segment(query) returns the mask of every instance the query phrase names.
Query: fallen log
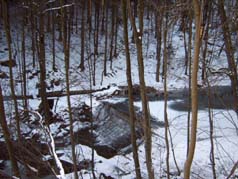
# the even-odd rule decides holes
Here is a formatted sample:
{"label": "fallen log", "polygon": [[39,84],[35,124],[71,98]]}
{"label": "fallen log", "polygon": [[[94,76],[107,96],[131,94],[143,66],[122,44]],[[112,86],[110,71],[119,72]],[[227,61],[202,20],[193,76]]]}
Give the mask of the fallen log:
{"label": "fallen log", "polygon": [[[70,96],[75,95],[91,94],[97,92],[106,90],[110,88],[110,86],[108,86],[100,89],[84,90],[76,90],[68,92],[71,93],[69,94]],[[67,96],[67,95],[66,91],[55,91],[51,92],[47,92],[46,95],[48,97],[62,97]],[[35,96],[33,95],[16,95],[16,99],[18,100],[29,99],[33,99],[40,98],[40,95],[39,94]],[[12,96],[3,96],[3,100],[5,101],[9,101],[12,100]]]}

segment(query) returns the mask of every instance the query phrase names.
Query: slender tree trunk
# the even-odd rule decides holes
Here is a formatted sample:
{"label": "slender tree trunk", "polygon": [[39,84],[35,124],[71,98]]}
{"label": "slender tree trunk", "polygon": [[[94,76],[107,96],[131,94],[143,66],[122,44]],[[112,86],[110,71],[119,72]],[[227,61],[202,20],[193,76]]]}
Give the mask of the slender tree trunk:
{"label": "slender tree trunk", "polygon": [[107,76],[107,52],[108,48],[107,50],[108,46],[108,4],[107,6],[108,2],[106,0],[105,4],[106,2],[105,7],[106,13],[105,28],[105,40],[104,55],[104,70],[103,72],[104,76]]}
{"label": "slender tree trunk", "polygon": [[5,110],[3,100],[1,84],[0,85],[0,122],[3,133],[4,138],[6,143],[7,148],[9,157],[11,162],[12,170],[14,176],[19,177],[20,177],[20,174],[19,169],[17,163],[17,161],[14,154],[14,151],[11,139],[10,133],[8,129],[5,113]]}
{"label": "slender tree trunk", "polygon": [[205,28],[204,33],[204,46],[202,54],[202,75],[201,77],[203,81],[204,84],[206,80],[206,67],[207,59],[206,61],[207,51],[209,36],[210,23],[211,11],[212,11],[211,6],[212,8],[211,3],[213,1],[206,1],[204,7],[205,7],[204,10],[203,21],[203,25],[201,25]]}
{"label": "slender tree trunk", "polygon": [[35,68],[36,64],[36,58],[35,60],[36,55],[36,51],[35,40],[35,22],[34,13],[34,9],[32,3],[31,4],[31,11],[30,9],[31,18],[30,16],[31,21],[30,19],[31,29],[31,42],[32,58],[33,68]]}
{"label": "slender tree trunk", "polygon": [[87,9],[87,22],[89,29],[89,35],[91,32],[92,27],[91,29],[92,26],[92,17],[91,19],[92,13],[92,0],[88,0]]}
{"label": "slender tree trunk", "polygon": [[95,11],[94,18],[94,56],[93,54],[94,58],[93,60],[92,75],[93,84],[95,87],[96,83],[96,61],[98,54],[98,36],[99,32],[100,16],[99,18],[100,12],[100,8],[98,2],[95,2],[95,8],[94,13]]}
{"label": "slender tree trunk", "polygon": [[146,88],[144,76],[144,69],[143,54],[142,45],[143,25],[143,14],[144,2],[143,0],[139,0],[138,6],[139,12],[139,30],[137,30],[135,22],[135,17],[132,16],[132,12],[130,3],[128,0],[128,9],[133,31],[136,44],[137,52],[138,66],[140,85],[140,93],[142,101],[142,108],[144,125],[145,145],[146,164],[147,166],[148,175],[149,179],[154,179],[154,171],[152,161],[151,151],[152,149],[152,141],[151,130],[150,117],[148,103],[146,93]]}
{"label": "slender tree trunk", "polygon": [[[91,53],[90,42],[89,40],[86,46],[87,48],[87,55],[89,56],[88,63],[89,80],[89,84],[90,92],[92,89],[93,81],[93,64],[92,57],[90,55]],[[96,179],[95,170],[95,151],[94,149],[95,141],[92,140],[91,143],[91,162],[92,164],[91,169],[93,177],[93,179]],[[93,108],[93,98],[92,93],[89,94],[90,100],[90,125],[91,129],[90,132],[93,137],[94,134],[94,120],[92,108]],[[88,32],[89,38],[90,40],[90,35]]]}
{"label": "slender tree trunk", "polygon": [[49,109],[49,105],[47,101],[46,90],[46,77],[45,52],[45,39],[44,32],[45,34],[44,27],[44,14],[42,13],[40,14],[39,27],[39,57],[40,75],[40,85],[39,94],[40,94],[43,106],[44,116],[45,121],[48,126],[49,118],[50,120]]}
{"label": "slender tree trunk", "polygon": [[210,152],[210,159],[212,167],[213,179],[214,179],[218,178],[216,177],[215,160],[214,143],[214,136],[213,138],[214,130],[213,113],[211,108],[212,106],[211,90],[209,81],[207,79],[208,91],[208,109],[209,119],[210,133],[209,138],[210,136],[210,145],[211,143]]}
{"label": "slender tree trunk", "polygon": [[[70,85],[69,74],[70,56],[70,27],[70,20],[67,20],[67,14],[65,11],[65,9],[61,8],[61,13],[62,17],[61,18],[63,33],[63,38],[64,52],[65,68],[66,86],[67,101],[68,109],[70,124],[70,138],[71,144],[72,156],[74,172],[74,179],[78,179],[77,166],[77,160],[75,146],[74,134],[73,127],[73,119],[71,106],[70,93]],[[61,6],[63,6],[63,0],[60,1]]]}
{"label": "slender tree trunk", "polygon": [[9,67],[10,81],[10,86],[12,98],[14,103],[15,117],[16,121],[17,129],[18,140],[22,139],[21,138],[20,124],[20,120],[18,110],[18,105],[15,93],[14,80],[12,65],[10,64],[13,64],[12,54],[11,41],[10,27],[8,5],[6,0],[2,0],[3,12],[3,19],[4,27],[6,35],[8,48],[8,55],[10,63]]}
{"label": "slender tree trunk", "polygon": [[131,66],[129,48],[128,32],[127,17],[127,11],[126,4],[127,6],[126,0],[122,0],[121,2],[123,19],[124,37],[126,57],[126,62],[127,68],[126,72],[127,76],[128,90],[129,106],[130,120],[131,138],[132,145],[133,151],[133,156],[136,174],[136,178],[138,179],[142,179],[141,175],[139,159],[138,154],[138,152],[136,140],[135,121],[136,118],[134,109],[133,100],[133,88],[131,76]]}
{"label": "slender tree trunk", "polygon": [[157,61],[156,70],[156,81],[159,82],[160,80],[160,75],[161,59],[161,54],[162,38],[162,25],[163,13],[161,12],[157,12],[155,13],[159,15],[157,16],[156,21],[157,19],[156,24],[157,27],[156,32],[156,37],[157,41],[156,48],[156,57]]}
{"label": "slender tree trunk", "polygon": [[[27,94],[27,86],[26,65],[25,49],[25,26],[26,20],[25,18],[27,17],[23,17],[22,22],[22,59],[23,63],[22,63],[23,79],[23,95],[26,96]],[[27,112],[28,110],[28,102],[26,97],[23,101],[24,111],[25,109],[25,114],[29,113]],[[27,14],[25,11],[25,15]]]}
{"label": "slender tree trunk", "polygon": [[83,0],[82,3],[82,9],[81,13],[82,11],[81,18],[82,16],[81,23],[81,58],[80,67],[81,71],[84,71],[85,70],[84,61],[84,50],[85,42],[84,44],[85,38],[84,40],[85,34],[85,22],[84,24],[85,18],[85,14],[84,16],[85,12],[84,14],[85,10],[85,1]]}
{"label": "slender tree trunk", "polygon": [[191,110],[191,74],[192,66],[191,68],[192,62],[192,20],[193,22],[192,17],[191,11],[189,11],[189,26],[188,43],[188,66],[189,64],[188,68],[189,72],[188,76],[189,78],[188,100],[188,108],[187,125],[187,149],[186,156],[188,156],[189,149],[190,137],[190,126]]}
{"label": "slender tree trunk", "polygon": [[169,158],[170,150],[169,141],[168,132],[169,126],[167,110],[167,76],[167,66],[168,60],[167,43],[167,37],[168,25],[167,20],[168,22],[168,17],[166,15],[165,21],[165,25],[164,27],[163,38],[164,39],[163,44],[164,48],[163,52],[164,70],[164,113],[165,131],[165,135],[166,153],[166,169],[167,179],[170,179],[170,175]]}
{"label": "slender tree trunk", "polygon": [[195,36],[194,51],[193,66],[191,82],[192,92],[191,90],[192,109],[191,134],[189,148],[188,156],[185,162],[184,171],[184,179],[189,179],[190,175],[191,167],[195,151],[196,146],[197,126],[198,103],[197,81],[198,65],[199,61],[199,57],[201,41],[202,28],[201,27],[201,6],[199,1],[197,0],[193,0],[194,11],[195,15],[195,23],[196,31]]}
{"label": "slender tree trunk", "polygon": [[118,32],[118,10],[116,7],[115,12],[115,29],[114,38],[115,36],[114,45],[114,49],[113,56],[116,58],[118,56],[117,51],[117,46]]}
{"label": "slender tree trunk", "polygon": [[[189,74],[188,73],[189,60],[188,55],[188,49],[187,45],[186,30],[187,26],[186,22],[186,18],[187,14],[186,15],[184,14],[182,18],[182,22],[183,38],[184,43],[185,59],[185,75]],[[185,13],[188,11],[184,12]]]}
{"label": "slender tree trunk", "polygon": [[116,8],[117,8],[115,4],[112,5],[112,9],[111,12],[112,10],[111,23],[111,31],[110,35],[111,33],[110,38],[111,38],[110,45],[110,52],[109,56],[110,64],[110,68],[112,71],[112,66],[113,50],[113,45],[114,37],[115,29],[114,31],[115,27],[115,12]]}
{"label": "slender tree trunk", "polygon": [[53,59],[52,66],[52,70],[54,71],[58,70],[56,69],[56,65],[55,56],[56,56],[55,53],[55,18],[56,20],[55,16],[55,12],[53,10],[51,15],[52,17],[52,61]]}
{"label": "slender tree trunk", "polygon": [[234,109],[238,116],[238,96],[237,75],[236,62],[235,64],[234,49],[232,43],[230,30],[227,17],[226,12],[224,8],[225,7],[224,2],[224,0],[219,0],[218,3],[219,12],[222,24],[223,35],[225,44],[225,50],[227,58],[229,68],[231,72],[231,73],[230,77],[232,90],[234,98]]}

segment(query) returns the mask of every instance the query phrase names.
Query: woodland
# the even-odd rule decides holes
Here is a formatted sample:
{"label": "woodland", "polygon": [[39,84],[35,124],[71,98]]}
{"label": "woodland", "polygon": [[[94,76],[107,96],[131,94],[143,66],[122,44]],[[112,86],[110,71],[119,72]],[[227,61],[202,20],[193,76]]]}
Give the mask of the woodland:
{"label": "woodland", "polygon": [[56,179],[177,179],[238,179],[238,78],[237,74],[238,54],[238,1],[233,0],[56,0],[0,0],[0,178],[7,179]]}

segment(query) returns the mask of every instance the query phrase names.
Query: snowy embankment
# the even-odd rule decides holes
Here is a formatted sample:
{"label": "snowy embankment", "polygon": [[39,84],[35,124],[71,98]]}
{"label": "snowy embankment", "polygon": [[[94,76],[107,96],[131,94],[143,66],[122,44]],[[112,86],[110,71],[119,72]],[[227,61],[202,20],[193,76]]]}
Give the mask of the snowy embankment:
{"label": "snowy embankment", "polygon": [[[224,179],[228,174],[233,165],[238,159],[238,155],[237,151],[238,147],[237,132],[233,124],[238,122],[234,111],[221,109],[213,109],[212,114],[214,122],[215,164],[216,162],[217,178]],[[210,142],[209,135],[210,131],[208,110],[200,110],[198,116],[198,130],[197,143],[194,161],[192,170],[193,178],[212,178],[212,172],[210,160]],[[168,114],[171,136],[170,140],[173,144],[174,155],[180,169],[182,171],[186,157],[187,141],[187,112],[183,112],[174,110],[169,107]],[[104,173],[118,179],[131,179],[135,177],[134,165],[132,154],[122,155],[118,155],[110,159],[106,159],[100,156],[95,153],[95,171],[97,174]],[[180,31],[176,32],[172,37],[173,54],[169,60],[168,85],[168,89],[179,89],[188,87],[188,76],[184,74],[184,49]],[[125,56],[123,52],[123,42],[119,43],[120,52],[117,58],[113,60],[113,66],[112,70],[108,69],[108,76],[102,77],[103,68],[102,63],[103,57],[99,55],[96,65],[96,84],[95,89],[110,85],[112,86],[108,92],[109,94],[116,90],[116,86],[127,85],[125,69]],[[71,40],[70,64],[71,62],[70,74],[71,90],[89,89],[89,74],[86,61],[86,70],[80,73],[79,64],[80,54],[77,49],[80,49],[80,39],[78,35],[73,34]],[[51,42],[50,40],[46,42],[47,80],[48,84],[53,80],[59,80],[61,83],[48,91],[61,90],[65,90],[64,58],[61,43],[57,43],[57,49],[56,64],[58,69],[57,73],[52,71],[51,61],[52,57],[51,46]],[[165,162],[165,153],[164,130],[160,128],[153,130],[153,161],[156,179],[165,178],[166,165]],[[155,82],[156,66],[156,43],[151,34],[149,44],[143,48],[144,53],[145,73],[146,84],[153,87],[159,91],[163,91],[163,81],[159,82]],[[151,114],[160,120],[164,119],[163,101],[149,102]],[[131,45],[132,74],[133,84],[139,83],[135,46]],[[78,145],[76,147],[78,160],[91,159],[91,150],[88,146]],[[27,81],[28,87],[28,94],[36,96],[38,92],[36,85],[40,79],[37,75]],[[139,155],[143,178],[147,178],[145,161],[144,146],[142,143],[139,148]],[[90,99],[88,95],[71,96],[72,106],[77,106],[81,100],[90,105]],[[63,153],[60,159],[72,162],[71,155],[71,146],[63,149],[58,150],[57,153]],[[62,97],[58,99],[55,109],[56,113],[67,109],[66,97]],[[230,83],[227,77],[211,77],[213,85],[224,85]],[[176,175],[177,171],[175,166],[171,148],[170,158],[171,174]],[[8,80],[1,80],[4,90],[5,95],[10,94]],[[31,109],[37,109],[40,102],[37,98],[29,101]],[[89,170],[84,170],[80,172],[84,179],[93,178]],[[15,79],[20,79],[20,75],[17,68],[14,68]],[[16,88],[17,94],[21,94],[21,85],[17,83]],[[93,111],[100,102],[93,99]],[[29,69],[28,77],[32,75],[37,69]],[[0,57],[2,59],[7,58],[7,50]],[[119,39],[122,39],[122,29],[119,27]],[[13,31],[14,38],[18,40],[17,31]],[[31,53],[27,51],[27,58],[31,60]],[[220,62],[214,62],[213,67],[217,65],[222,66]],[[1,71],[8,71],[7,67],[1,67]],[[20,54],[16,55],[18,62],[21,59]],[[66,178],[71,178],[73,174],[66,174]],[[7,112],[11,114],[12,108],[7,108]],[[140,102],[136,102],[135,105],[141,107]],[[55,126],[52,123],[51,130],[53,131]],[[15,45],[21,42],[16,40]],[[29,50],[30,41],[27,41]],[[169,101],[170,106],[174,101]],[[6,44],[4,38],[2,44]],[[103,38],[100,45],[103,46]],[[58,159],[55,152],[55,159]],[[111,103],[115,100],[110,99]],[[222,53],[221,57],[224,57]]]}

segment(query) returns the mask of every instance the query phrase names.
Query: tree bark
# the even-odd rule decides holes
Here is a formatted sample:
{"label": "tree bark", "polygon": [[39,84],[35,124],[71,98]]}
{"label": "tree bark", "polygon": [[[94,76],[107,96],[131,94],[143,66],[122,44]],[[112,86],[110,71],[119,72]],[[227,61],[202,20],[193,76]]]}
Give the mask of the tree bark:
{"label": "tree bark", "polygon": [[126,63],[127,69],[126,69],[128,88],[129,107],[130,122],[131,136],[131,140],[133,151],[133,156],[136,174],[136,178],[138,179],[142,179],[140,168],[137,145],[136,140],[135,121],[136,117],[135,116],[134,106],[133,101],[134,103],[133,96],[133,86],[131,76],[131,66],[129,49],[128,30],[127,19],[128,21],[127,15],[127,11],[126,4],[127,6],[126,0],[122,0],[121,2],[122,10],[123,21],[124,35],[124,40],[126,56]]}
{"label": "tree bark", "polygon": [[[22,73],[23,79],[23,95],[26,96],[27,94],[27,83],[26,68],[26,61],[25,46],[25,29],[26,17],[24,17],[28,14],[27,13],[25,9],[22,21],[22,50],[21,48],[22,52],[22,69],[23,75]],[[27,99],[24,99],[23,102],[24,109],[26,114],[27,114],[28,108],[28,103]]]}
{"label": "tree bark", "polygon": [[170,179],[170,172],[169,159],[170,149],[168,133],[169,128],[169,124],[167,110],[167,75],[167,67],[168,59],[167,42],[168,24],[168,19],[167,14],[165,18],[165,23],[163,35],[163,52],[164,70],[164,114],[165,130],[164,135],[165,135],[166,153],[166,169],[167,179]]}
{"label": "tree bark", "polygon": [[[71,24],[69,19],[67,19],[67,14],[65,11],[65,9],[61,8],[61,15],[62,13],[61,22],[62,20],[63,37],[64,52],[65,68],[66,86],[67,101],[69,118],[70,122],[70,138],[71,144],[72,156],[74,172],[74,179],[78,179],[77,166],[77,161],[74,138],[73,123],[74,122],[73,119],[71,107],[70,92],[69,70],[70,64],[70,27],[71,29],[70,24]],[[63,6],[63,0],[60,1],[61,6]]]}
{"label": "tree bark", "polygon": [[201,27],[201,5],[198,0],[193,0],[193,4],[195,16],[195,24],[196,30],[195,35],[194,52],[193,63],[193,67],[191,81],[191,89],[192,111],[191,131],[190,137],[190,141],[188,154],[184,167],[184,179],[189,179],[190,175],[191,167],[195,151],[196,146],[197,126],[198,105],[198,100],[197,81],[198,65],[199,61],[199,57],[201,41],[202,28]]}
{"label": "tree bark", "polygon": [[104,67],[103,72],[104,76],[107,76],[107,52],[108,48],[107,50],[108,46],[108,7],[107,3],[108,4],[107,0],[104,2],[107,4],[103,5],[106,7],[104,8],[106,11],[106,19],[104,23],[105,25],[105,39],[104,54]]}
{"label": "tree bark", "polygon": [[157,43],[156,46],[156,57],[157,61],[156,70],[156,81],[159,82],[160,80],[160,75],[161,59],[161,54],[162,38],[162,25],[163,13],[161,9],[161,12],[157,12],[155,13],[159,15],[157,16],[156,17],[156,27],[157,25],[156,34]]}
{"label": "tree bark", "polygon": [[45,34],[44,27],[44,13],[40,13],[39,26],[39,57],[40,75],[40,85],[39,94],[41,98],[43,106],[44,116],[45,121],[47,125],[47,123],[50,117],[49,112],[49,106],[47,101],[46,90],[46,77],[45,52],[45,39],[44,32]]}
{"label": "tree bark", "polygon": [[234,109],[238,116],[238,94],[237,79],[238,81],[237,75],[236,62],[235,64],[234,50],[231,38],[231,35],[227,17],[226,12],[224,8],[224,0],[219,0],[218,6],[219,10],[220,18],[221,18],[223,34],[225,45],[225,50],[227,58],[229,69],[231,72],[230,77],[232,90],[234,98]]}
{"label": "tree bark", "polygon": [[151,154],[152,150],[152,144],[151,127],[149,113],[148,103],[146,93],[146,88],[144,76],[144,70],[143,53],[142,44],[143,26],[143,22],[144,0],[139,0],[138,4],[139,14],[139,30],[137,30],[135,22],[135,17],[132,16],[132,12],[130,3],[128,0],[128,9],[130,18],[130,22],[131,22],[135,40],[136,44],[137,54],[138,66],[140,85],[140,94],[142,101],[142,105],[143,119],[144,125],[145,145],[146,165],[147,165],[148,177],[150,179],[154,179],[154,171],[152,162],[152,158]]}
{"label": "tree bark", "polygon": [[8,153],[11,163],[13,173],[16,177],[20,177],[20,174],[19,169],[17,163],[17,161],[15,157],[13,148],[10,134],[8,129],[7,124],[5,113],[5,110],[3,100],[1,84],[0,85],[0,121],[1,127],[3,131],[3,135],[7,146]]}
{"label": "tree bark", "polygon": [[[6,35],[8,48],[8,53],[10,64],[13,64],[12,54],[11,43],[11,36],[10,27],[8,5],[6,0],[2,0],[3,10],[3,19],[4,27]],[[16,99],[14,83],[14,78],[13,74],[12,65],[9,65],[10,83],[11,94],[14,104],[15,116],[17,127],[16,125],[17,129],[18,140],[22,139],[21,138],[20,123],[18,109],[18,104]]]}
{"label": "tree bark", "polygon": [[80,67],[81,71],[84,71],[85,70],[84,61],[84,53],[85,39],[84,40],[85,34],[85,21],[84,23],[85,19],[85,12],[84,14],[85,10],[85,2],[84,0],[82,1],[82,5],[81,18],[82,18],[81,21],[81,58]]}

